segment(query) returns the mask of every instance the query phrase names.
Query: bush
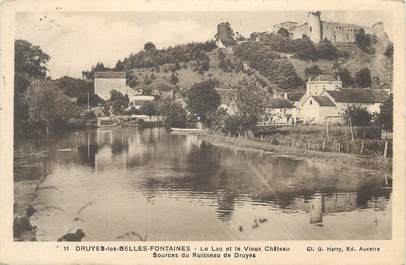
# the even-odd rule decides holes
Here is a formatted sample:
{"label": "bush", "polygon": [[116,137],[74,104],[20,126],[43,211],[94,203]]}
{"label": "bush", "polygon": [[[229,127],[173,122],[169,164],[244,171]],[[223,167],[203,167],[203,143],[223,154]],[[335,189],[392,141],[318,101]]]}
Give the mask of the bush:
{"label": "bush", "polygon": [[389,44],[385,50],[384,55],[389,58],[392,59],[393,59],[393,43],[389,43]]}
{"label": "bush", "polygon": [[340,55],[339,51],[337,49],[329,40],[325,39],[319,43],[317,51],[317,57],[321,59],[332,60],[333,60],[339,57]]}
{"label": "bush", "polygon": [[345,69],[339,69],[336,73],[336,78],[339,77],[342,82],[343,87],[350,87],[352,86],[354,82],[350,72],[349,72],[347,68],[343,68]]}
{"label": "bush", "polygon": [[368,111],[366,107],[359,106],[355,105],[351,105],[345,110],[344,119],[349,123],[351,120],[352,126],[366,126],[370,125],[371,120],[372,116],[370,112]]}
{"label": "bush", "polygon": [[370,70],[368,68],[364,68],[355,74],[355,81],[358,86],[362,88],[366,88],[370,87],[372,83],[371,78]]}
{"label": "bush", "polygon": [[378,123],[384,130],[392,132],[393,130],[393,94],[391,94],[387,100],[381,105],[379,114],[377,120]]}
{"label": "bush", "polygon": [[313,66],[305,68],[305,75],[307,78],[311,78],[312,79],[321,74],[322,72],[318,65],[313,65]]}
{"label": "bush", "polygon": [[355,35],[355,40],[358,47],[365,52],[370,53],[374,53],[375,51],[372,46],[372,37],[370,34],[366,34],[364,29],[362,27]]}
{"label": "bush", "polygon": [[233,135],[237,134],[239,133],[241,129],[241,125],[242,121],[240,116],[238,115],[227,115],[224,120],[224,127],[222,128],[222,132],[227,134],[229,133]]}

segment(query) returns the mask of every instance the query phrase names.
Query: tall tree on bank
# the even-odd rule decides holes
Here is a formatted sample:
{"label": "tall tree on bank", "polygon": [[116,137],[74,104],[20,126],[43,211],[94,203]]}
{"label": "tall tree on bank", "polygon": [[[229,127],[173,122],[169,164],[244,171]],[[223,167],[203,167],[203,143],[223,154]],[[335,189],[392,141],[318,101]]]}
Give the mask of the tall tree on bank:
{"label": "tall tree on bank", "polygon": [[215,89],[213,81],[204,81],[199,83],[195,83],[190,90],[187,95],[187,99],[186,100],[188,108],[191,112],[197,115],[205,125],[209,125],[209,117],[211,113],[215,112],[220,104],[221,97]]}
{"label": "tall tree on bank", "polygon": [[251,129],[255,127],[257,122],[260,121],[261,117],[264,115],[268,96],[268,92],[260,88],[254,82],[243,79],[238,85],[234,94],[235,101],[238,109],[238,114],[241,118],[241,129]]}
{"label": "tall tree on bank", "polygon": [[78,118],[79,113],[76,105],[72,103],[54,81],[45,81],[43,82],[37,82],[32,84],[27,90],[25,94],[28,110],[29,123],[36,128],[66,129],[66,124],[70,118]]}
{"label": "tall tree on bank", "polygon": [[24,94],[33,79],[44,79],[46,75],[47,69],[46,65],[50,58],[50,56],[42,51],[39,46],[36,46],[25,40],[16,40],[14,44],[15,48],[14,91],[14,126],[20,128],[28,122],[28,106],[26,102]]}

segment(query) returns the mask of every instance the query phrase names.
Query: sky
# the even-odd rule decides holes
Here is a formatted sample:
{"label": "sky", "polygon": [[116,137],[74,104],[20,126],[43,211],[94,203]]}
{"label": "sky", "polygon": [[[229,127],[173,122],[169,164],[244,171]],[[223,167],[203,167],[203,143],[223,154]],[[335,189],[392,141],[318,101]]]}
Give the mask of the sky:
{"label": "sky", "polygon": [[[98,62],[103,62],[105,66],[113,67],[118,60],[141,50],[146,42],[152,41],[159,49],[175,45],[194,41],[198,42],[213,39],[216,32],[216,27],[220,22],[229,21],[235,32],[239,32],[245,36],[249,36],[251,32],[272,31],[272,25],[285,21],[295,21],[303,24],[307,19],[307,11],[250,11],[248,12],[90,12],[77,12],[73,13],[63,12],[35,13],[17,13],[16,20],[16,39],[22,39],[30,41],[34,45],[39,45],[43,51],[52,57],[48,63],[48,75],[54,78],[64,76],[81,77],[82,70],[88,70]],[[384,22],[384,27],[389,36],[392,36],[392,22],[390,14],[377,11],[322,11],[322,20],[371,26],[375,22],[380,21]]]}

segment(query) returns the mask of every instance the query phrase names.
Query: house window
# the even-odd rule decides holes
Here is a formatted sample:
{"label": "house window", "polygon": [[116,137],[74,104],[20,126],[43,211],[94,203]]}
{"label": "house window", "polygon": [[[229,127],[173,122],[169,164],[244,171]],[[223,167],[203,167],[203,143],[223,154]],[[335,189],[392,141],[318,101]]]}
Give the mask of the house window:
{"label": "house window", "polygon": [[312,100],[310,100],[310,105],[312,105]]}
{"label": "house window", "polygon": [[312,27],[310,25],[309,32],[312,32]]}

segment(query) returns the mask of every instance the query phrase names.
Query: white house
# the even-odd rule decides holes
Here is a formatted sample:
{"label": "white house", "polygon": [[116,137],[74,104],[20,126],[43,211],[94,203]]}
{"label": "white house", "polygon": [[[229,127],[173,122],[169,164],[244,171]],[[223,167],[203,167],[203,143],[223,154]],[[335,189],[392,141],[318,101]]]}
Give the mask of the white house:
{"label": "white house", "polygon": [[318,76],[311,80],[309,79],[306,83],[306,93],[310,94],[311,95],[318,96],[324,91],[333,91],[342,89],[342,82],[341,82],[339,77],[336,79],[329,75],[318,75]]}
{"label": "white house", "polygon": [[129,107],[133,107],[137,110],[138,110],[142,107],[145,102],[152,102],[156,99],[155,98],[154,96],[146,95],[135,95],[137,96],[133,96],[130,98]]}
{"label": "white house", "polygon": [[318,96],[308,95],[304,100],[301,108],[301,112],[303,116],[303,123],[325,123],[326,121],[337,122],[341,122],[342,116],[337,108],[335,103],[327,96]]}
{"label": "white house", "polygon": [[337,91],[324,91],[320,96],[326,96],[330,98],[336,105],[340,113],[342,113],[351,105],[356,105],[364,107],[371,113],[379,113],[381,104],[387,99],[388,95],[385,90],[379,89],[371,89],[353,88],[351,89],[344,89]]}
{"label": "white house", "polygon": [[345,110],[351,105],[365,106],[370,113],[376,113],[380,111],[380,107],[386,99],[388,95],[386,91],[382,89],[367,89],[359,88],[343,89],[340,79],[335,79],[331,76],[325,75],[320,75],[306,83],[306,92],[296,92],[284,93],[284,98],[288,100],[295,105],[298,112],[298,119],[306,123],[323,123],[327,121],[335,123],[342,123]]}
{"label": "white house", "polygon": [[291,125],[296,124],[296,107],[290,102],[284,98],[273,98],[269,99],[267,108],[266,109],[265,114],[263,118],[263,121],[258,124],[260,125],[282,125],[280,124],[287,125]]}
{"label": "white house", "polygon": [[126,84],[126,72],[114,72],[108,71],[110,72],[94,72],[94,88],[95,94],[97,94],[101,99],[106,100],[110,99],[110,92],[114,89],[124,94],[128,94],[128,88]]}

